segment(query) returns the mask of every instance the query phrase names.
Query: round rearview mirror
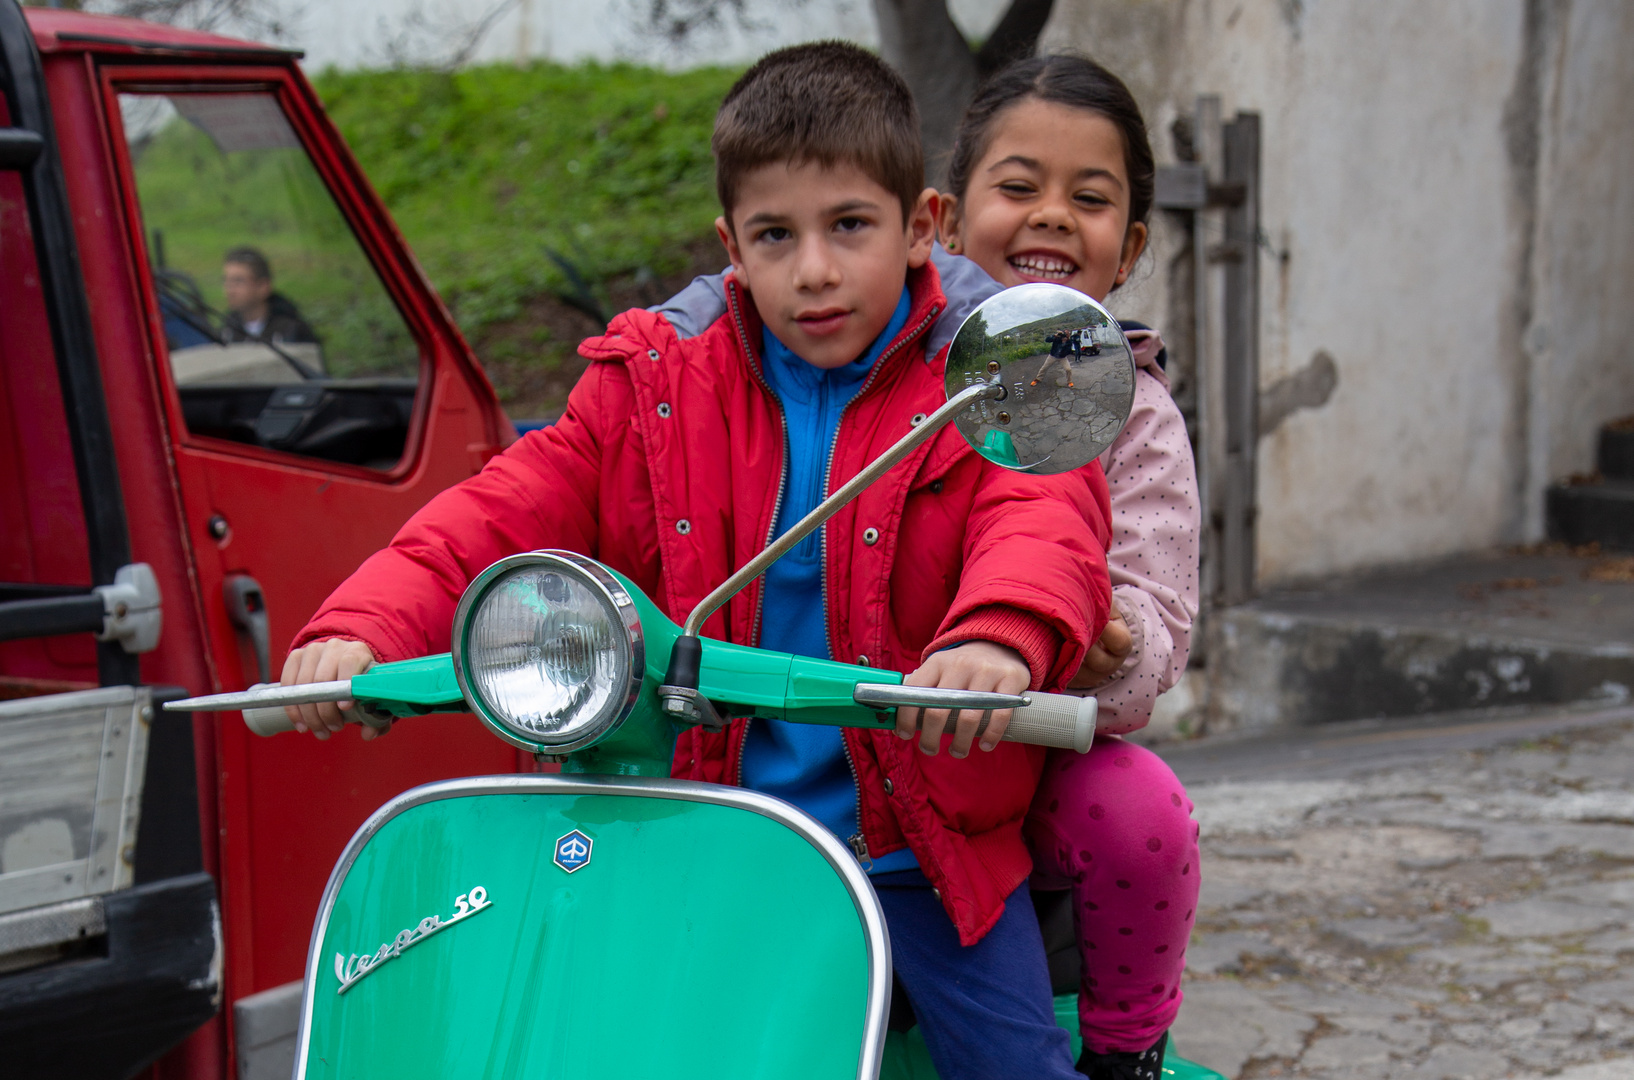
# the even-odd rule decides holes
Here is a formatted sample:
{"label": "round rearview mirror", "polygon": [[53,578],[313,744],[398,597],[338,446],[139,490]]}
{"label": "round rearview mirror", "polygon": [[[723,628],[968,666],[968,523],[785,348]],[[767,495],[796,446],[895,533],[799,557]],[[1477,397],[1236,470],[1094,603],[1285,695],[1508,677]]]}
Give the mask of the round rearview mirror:
{"label": "round rearview mirror", "polygon": [[946,370],[946,391],[950,398],[976,383],[1000,384],[1004,397],[976,401],[953,420],[963,437],[985,458],[1007,468],[1039,474],[1058,474],[1082,467],[1102,454],[1122,430],[1134,402],[1134,354],[1117,321],[1094,299],[1064,285],[1032,282],[1003,290],[983,302],[965,319],[950,347]]}

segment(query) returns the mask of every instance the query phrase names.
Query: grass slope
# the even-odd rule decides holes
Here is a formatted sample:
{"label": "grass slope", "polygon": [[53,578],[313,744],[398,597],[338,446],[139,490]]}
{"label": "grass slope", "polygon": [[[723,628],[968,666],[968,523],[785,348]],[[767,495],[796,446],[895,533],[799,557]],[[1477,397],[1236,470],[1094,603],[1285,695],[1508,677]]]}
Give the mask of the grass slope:
{"label": "grass slope", "polygon": [[[569,261],[604,311],[625,306],[638,279],[649,294],[687,276],[699,260],[713,268],[722,261],[711,227],[717,213],[709,141],[715,110],[739,71],[717,67],[674,73],[624,64],[565,66],[541,62],[522,68],[505,65],[474,67],[451,73],[417,70],[324,72],[313,80],[323,101],[423,264],[503,390],[522,411],[549,406],[577,373],[571,348],[593,324],[563,312],[557,297],[578,289],[551,253]],[[553,389],[528,386],[530,377],[566,365]]]}

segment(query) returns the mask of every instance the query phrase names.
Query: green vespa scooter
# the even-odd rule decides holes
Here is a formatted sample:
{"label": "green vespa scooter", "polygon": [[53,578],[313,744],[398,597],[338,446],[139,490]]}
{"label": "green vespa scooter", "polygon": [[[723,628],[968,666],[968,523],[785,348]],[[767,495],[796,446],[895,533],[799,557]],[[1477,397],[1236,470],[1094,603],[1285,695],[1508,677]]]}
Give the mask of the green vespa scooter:
{"label": "green vespa scooter", "polygon": [[[1118,326],[1095,301],[1063,286],[1034,283],[990,297],[962,326],[949,355],[947,403],[701,602],[679,627],[624,576],[584,556],[558,550],[523,553],[497,561],[471,582],[455,612],[451,654],[378,665],[347,681],[252,690],[170,703],[173,710],[242,710],[249,727],[266,736],[291,729],[283,705],[352,700],[357,721],[379,727],[412,715],[472,711],[501,739],[561,765],[561,774],[480,777],[429,784],[403,793],[375,812],[348,844],[323,893],[307,962],[294,1077],[488,1077],[509,1080],[936,1079],[917,1032],[887,1032],[892,976],[888,933],[874,892],[853,851],[800,809],[755,791],[668,778],[673,746],[680,725],[720,726],[739,715],[860,728],[892,728],[900,706],[1013,712],[1004,738],[1086,752],[1094,735],[1095,699],[1037,693],[1010,695],[905,687],[898,673],[700,639],[704,619],[842,506],[950,421],[985,455],[1006,467],[1051,474],[1086,465],[1117,436],[1133,400],[1133,360],[1127,342],[1034,387],[1044,335],[1064,325]],[[1164,1072],[1178,1080],[1220,1078],[1169,1053]],[[1058,998],[1057,1013],[1076,1041],[1076,998]]]}

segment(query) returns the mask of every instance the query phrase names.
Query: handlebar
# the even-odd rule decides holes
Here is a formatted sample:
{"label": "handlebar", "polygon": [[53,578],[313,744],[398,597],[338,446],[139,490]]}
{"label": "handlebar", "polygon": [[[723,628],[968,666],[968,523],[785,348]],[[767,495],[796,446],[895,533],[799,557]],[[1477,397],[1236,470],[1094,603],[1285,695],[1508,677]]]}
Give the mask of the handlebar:
{"label": "handlebar", "polygon": [[1013,710],[1011,720],[1001,740],[1086,752],[1093,742],[1099,702],[1093,697],[1033,692],[1016,695],[917,687],[898,684],[858,684],[852,697],[859,704],[879,708],[921,707],[984,712],[976,733],[985,732],[991,710],[1008,708]]}
{"label": "handlebar", "polygon": [[[1003,708],[1014,712],[1002,740],[1086,752],[1095,734],[1098,703],[1094,697],[1030,692],[1018,695],[917,687],[898,684],[859,683],[852,694],[857,704],[877,710],[917,707],[984,712],[977,733],[985,731],[991,711]],[[286,686],[260,683],[242,692],[168,703],[167,709],[242,710],[245,725],[257,735],[270,736],[295,730],[284,709],[285,705],[346,700],[352,692],[349,679],[334,682]],[[370,709],[356,707],[345,712],[348,720],[380,729],[389,728],[393,718]]]}

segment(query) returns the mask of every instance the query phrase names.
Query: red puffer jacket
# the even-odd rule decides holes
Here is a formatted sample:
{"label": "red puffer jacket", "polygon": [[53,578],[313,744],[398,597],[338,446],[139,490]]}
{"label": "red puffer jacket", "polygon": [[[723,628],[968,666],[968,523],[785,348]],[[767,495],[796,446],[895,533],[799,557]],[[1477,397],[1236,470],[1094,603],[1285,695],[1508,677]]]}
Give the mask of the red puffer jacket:
{"label": "red puffer jacket", "polygon": [[[781,409],[759,374],[759,318],[734,283],[728,283],[728,314],[700,336],[681,342],[663,318],[640,310],[618,316],[605,336],[585,341],[580,352],[595,362],[576,386],[559,423],[521,439],[476,476],[436,497],[332,595],[294,642],[349,636],[368,643],[383,661],[447,651],[454,608],[467,582],[496,559],[523,550],[563,548],[586,553],[623,572],[678,622],[711,589],[769,542],[782,482],[785,445]],[[1012,645],[1029,659],[1035,687],[1056,688],[1075,670],[1106,619],[1111,595],[1105,562],[1109,496],[1098,465],[1058,477],[1028,477],[985,463],[950,426],[829,520],[824,529],[829,646],[834,657],[909,672],[932,650],[975,637]],[[889,732],[844,732],[857,777],[862,834],[872,855],[910,845],[967,945],[981,938],[1032,866],[1020,830],[1042,767],[1043,750],[1009,743],[962,760],[924,756]],[[910,277],[912,307],[908,323],[842,417],[829,477],[832,491],[943,401],[943,358],[925,361],[922,338],[944,304],[934,267]],[[686,732],[677,746],[675,776],[736,783],[746,721],[720,733]],[[708,620],[705,635],[735,642],[757,641],[761,615],[758,581]]]}

